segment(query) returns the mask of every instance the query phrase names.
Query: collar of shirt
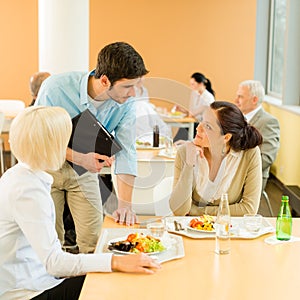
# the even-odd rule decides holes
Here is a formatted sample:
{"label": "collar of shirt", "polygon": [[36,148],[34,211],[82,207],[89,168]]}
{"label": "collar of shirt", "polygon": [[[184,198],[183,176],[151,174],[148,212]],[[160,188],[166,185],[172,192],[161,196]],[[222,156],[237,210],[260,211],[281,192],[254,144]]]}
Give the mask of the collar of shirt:
{"label": "collar of shirt", "polygon": [[49,174],[44,171],[35,171],[30,168],[30,166],[25,163],[21,162],[19,162],[20,167],[22,167],[29,170],[33,173],[44,182],[50,185],[54,184],[53,183],[53,177]]}
{"label": "collar of shirt", "polygon": [[247,114],[244,115],[247,121],[247,122],[251,122],[250,121],[253,117],[262,107],[260,104],[257,108]]}
{"label": "collar of shirt", "polygon": [[95,75],[95,70],[93,70],[91,71],[85,75],[84,76],[81,82],[80,89],[80,104],[84,105],[89,103],[88,98],[88,78]]}
{"label": "collar of shirt", "polygon": [[[99,105],[94,105],[94,102],[98,102],[98,101],[93,101],[89,100],[92,99],[88,94],[88,78],[95,75],[95,69],[89,72],[90,73],[85,74],[81,82],[80,89],[80,104],[85,106],[93,112],[96,117],[98,116],[98,110],[101,105],[102,110],[104,107],[108,107],[109,111],[112,107],[119,107],[123,105],[124,104],[118,103],[112,99],[108,99],[103,101],[99,101]],[[127,100],[127,102],[134,99],[132,96],[131,98]],[[107,105],[102,105],[105,103]]]}

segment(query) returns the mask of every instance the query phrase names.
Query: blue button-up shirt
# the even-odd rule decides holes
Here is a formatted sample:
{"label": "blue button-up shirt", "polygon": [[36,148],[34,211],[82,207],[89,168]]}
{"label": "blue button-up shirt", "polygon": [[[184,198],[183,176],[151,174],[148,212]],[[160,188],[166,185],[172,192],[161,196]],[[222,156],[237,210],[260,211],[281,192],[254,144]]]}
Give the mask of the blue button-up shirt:
{"label": "blue button-up shirt", "polygon": [[97,109],[88,99],[88,77],[94,75],[94,71],[89,73],[77,72],[72,72],[54,75],[51,76],[44,81],[39,91],[35,105],[50,106],[58,106],[62,107],[69,113],[72,118],[88,108],[106,128],[110,132],[114,134],[116,139],[122,146],[123,150],[116,154],[115,174],[130,174],[136,176],[137,170],[135,143],[135,131],[136,115],[134,98],[129,98],[125,103],[120,104],[111,99],[104,101]]}

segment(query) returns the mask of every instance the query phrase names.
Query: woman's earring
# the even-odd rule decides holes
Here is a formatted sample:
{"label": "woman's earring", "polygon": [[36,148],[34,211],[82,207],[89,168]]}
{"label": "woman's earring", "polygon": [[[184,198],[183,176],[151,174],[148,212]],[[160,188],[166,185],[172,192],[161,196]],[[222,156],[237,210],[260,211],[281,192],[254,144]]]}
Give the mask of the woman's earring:
{"label": "woman's earring", "polygon": [[222,150],[222,154],[221,152],[222,156],[224,156],[226,151],[226,146],[224,143]]}

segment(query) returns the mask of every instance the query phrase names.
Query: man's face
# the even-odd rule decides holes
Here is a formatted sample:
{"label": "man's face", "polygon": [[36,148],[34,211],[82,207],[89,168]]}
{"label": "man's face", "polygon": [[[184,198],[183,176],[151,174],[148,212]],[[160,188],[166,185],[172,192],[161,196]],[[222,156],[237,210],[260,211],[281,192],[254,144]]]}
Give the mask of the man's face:
{"label": "man's face", "polygon": [[115,82],[113,86],[109,86],[111,87],[106,92],[109,97],[115,101],[120,104],[124,103],[130,97],[134,97],[135,95],[135,90],[134,88],[136,84],[140,81],[140,77],[135,79],[122,79]]}
{"label": "man's face", "polygon": [[252,111],[256,108],[257,102],[257,97],[255,97],[251,96],[249,89],[247,86],[239,86],[237,91],[237,95],[235,101],[235,103],[239,108],[241,110],[243,114],[246,114]]}

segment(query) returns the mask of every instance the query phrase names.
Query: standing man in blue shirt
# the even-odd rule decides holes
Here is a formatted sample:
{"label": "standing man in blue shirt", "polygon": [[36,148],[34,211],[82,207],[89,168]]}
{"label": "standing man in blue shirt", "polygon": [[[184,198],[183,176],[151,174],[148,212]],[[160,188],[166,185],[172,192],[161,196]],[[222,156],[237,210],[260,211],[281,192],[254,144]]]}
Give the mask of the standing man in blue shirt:
{"label": "standing man in blue shirt", "polygon": [[[146,69],[142,58],[131,45],[123,42],[116,42],[106,46],[99,52],[96,69],[88,73],[75,72],[53,75],[46,80],[40,90],[35,105],[52,106],[60,106],[67,110],[72,118],[88,108],[106,128],[109,132],[113,132],[123,149],[115,155],[115,171],[117,178],[119,200],[117,209],[113,214],[116,221],[130,225],[136,223],[136,216],[131,207],[132,188],[137,171],[134,128],[136,119],[135,102],[131,97],[135,96],[135,86],[142,77],[149,72]],[[112,158],[96,153],[91,152],[86,154],[80,153],[67,148],[67,160],[61,169],[55,172],[49,172],[54,178],[51,194],[55,204],[56,216],[56,230],[63,245],[64,239],[63,214],[65,201],[67,201],[74,220],[79,251],[83,253],[93,252],[99,236],[102,223],[102,205],[97,174],[104,166],[111,166]],[[76,173],[67,161],[85,168],[89,171],[80,176]]]}

